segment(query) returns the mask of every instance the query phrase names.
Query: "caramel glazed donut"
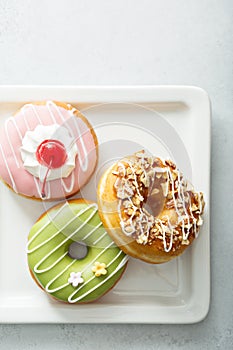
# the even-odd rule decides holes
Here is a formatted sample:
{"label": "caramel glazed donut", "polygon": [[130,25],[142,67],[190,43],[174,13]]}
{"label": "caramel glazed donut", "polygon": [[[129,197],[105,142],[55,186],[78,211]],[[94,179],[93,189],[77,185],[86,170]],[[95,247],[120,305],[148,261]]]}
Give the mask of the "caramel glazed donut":
{"label": "caramel glazed donut", "polygon": [[98,190],[98,196],[99,214],[104,225],[109,234],[116,243],[126,254],[150,263],[161,263],[166,262],[180,255],[193,241],[198,235],[199,229],[203,222],[201,217],[204,208],[204,204],[203,194],[194,191],[184,179],[181,173],[173,162],[169,160],[163,161],[159,158],[147,156],[141,151],[116,163],[107,170],[102,177],[99,183]]}

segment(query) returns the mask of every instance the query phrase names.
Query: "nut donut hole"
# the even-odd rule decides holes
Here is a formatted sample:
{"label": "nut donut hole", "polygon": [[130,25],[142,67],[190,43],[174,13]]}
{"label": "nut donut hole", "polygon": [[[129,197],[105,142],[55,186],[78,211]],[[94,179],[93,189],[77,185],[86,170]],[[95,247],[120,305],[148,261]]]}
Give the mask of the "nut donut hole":
{"label": "nut donut hole", "polygon": [[107,170],[100,180],[98,188],[98,196],[99,214],[104,225],[109,234],[118,246],[127,254],[147,262],[156,264],[166,262],[182,254],[187,247],[191,245],[193,241],[198,235],[199,229],[203,222],[201,216],[204,209],[204,205],[203,194],[194,191],[188,184],[183,175],[172,161],[168,160],[164,161],[158,158],[148,156],[142,151],[119,161]]}
{"label": "nut donut hole", "polygon": [[163,193],[162,185],[164,182],[162,176],[158,178],[154,175],[153,185],[147,192],[145,198],[145,199],[142,205],[145,209],[147,211],[153,216],[158,216],[159,214],[162,210],[164,206],[165,202],[165,197]]}

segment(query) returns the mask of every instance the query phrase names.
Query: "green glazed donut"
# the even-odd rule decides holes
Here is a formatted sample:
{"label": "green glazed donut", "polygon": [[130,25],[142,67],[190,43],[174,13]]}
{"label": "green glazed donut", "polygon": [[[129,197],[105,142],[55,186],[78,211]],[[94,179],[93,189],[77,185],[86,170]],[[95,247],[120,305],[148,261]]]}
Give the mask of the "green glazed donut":
{"label": "green glazed donut", "polygon": [[97,204],[79,199],[74,199],[58,205],[50,209],[39,218],[32,228],[29,234],[27,247],[28,263],[31,274],[39,286],[49,294],[58,300],[68,303],[85,303],[93,301],[97,299],[103,295],[113,287],[119,279],[124,271],[127,263],[127,257],[114,243],[106,232],[99,217]]}

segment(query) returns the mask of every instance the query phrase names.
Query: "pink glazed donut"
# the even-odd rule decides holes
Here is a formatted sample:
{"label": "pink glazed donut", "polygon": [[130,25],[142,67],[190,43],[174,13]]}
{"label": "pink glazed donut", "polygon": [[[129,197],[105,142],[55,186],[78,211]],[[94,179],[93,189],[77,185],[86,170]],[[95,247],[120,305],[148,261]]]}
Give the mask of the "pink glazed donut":
{"label": "pink glazed donut", "polygon": [[0,177],[4,183],[17,193],[34,199],[55,200],[70,197],[79,191],[81,187],[87,183],[94,171],[97,163],[98,155],[98,143],[96,135],[91,125],[81,113],[75,108],[68,104],[50,101],[25,104],[14,116],[7,119],[0,131]]}

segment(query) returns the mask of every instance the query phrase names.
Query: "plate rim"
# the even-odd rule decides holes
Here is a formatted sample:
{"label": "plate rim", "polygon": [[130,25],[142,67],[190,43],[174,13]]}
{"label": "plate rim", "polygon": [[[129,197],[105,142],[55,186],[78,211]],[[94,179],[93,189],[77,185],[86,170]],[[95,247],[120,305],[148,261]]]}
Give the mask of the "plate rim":
{"label": "plate rim", "polygon": [[[174,103],[181,102],[192,108],[195,101],[201,101],[202,112],[207,120],[206,127],[208,142],[208,159],[206,159],[208,171],[208,191],[207,196],[209,200],[208,211],[206,218],[207,231],[206,244],[208,249],[206,261],[206,279],[205,302],[198,309],[199,311],[192,315],[192,311],[196,308],[195,300],[191,300],[190,308],[182,306],[175,309],[180,313],[178,321],[175,317],[173,321],[168,315],[160,321],[153,319],[151,306],[140,305],[139,309],[143,306],[144,320],[140,319],[141,313],[133,312],[130,317],[123,320],[118,311],[115,315],[115,319],[111,318],[111,310],[116,308],[125,310],[126,305],[114,305],[108,306],[89,304],[85,304],[94,309],[105,308],[109,308],[105,313],[105,317],[85,320],[75,320],[72,315],[72,320],[61,318],[54,319],[53,314],[49,321],[44,320],[43,315],[31,317],[25,313],[23,317],[17,312],[17,308],[3,311],[4,308],[0,307],[1,312],[0,323],[101,323],[147,323],[156,324],[160,323],[167,324],[188,324],[202,321],[207,316],[210,305],[210,199],[210,182],[211,136],[211,102],[208,93],[203,89],[199,87],[190,85],[99,85],[0,85],[0,105],[7,102],[14,103],[47,99],[52,99],[54,95],[58,101],[62,95],[64,100],[71,102],[75,99],[75,103],[117,102],[160,103]],[[69,311],[66,304],[66,313],[74,313],[73,309]],[[34,315],[36,315],[37,308],[30,308],[35,310]],[[109,312],[110,319],[106,316]],[[134,306],[127,306],[131,309]],[[67,99],[68,95],[71,98]]]}

